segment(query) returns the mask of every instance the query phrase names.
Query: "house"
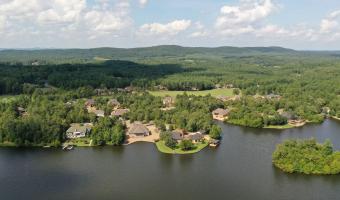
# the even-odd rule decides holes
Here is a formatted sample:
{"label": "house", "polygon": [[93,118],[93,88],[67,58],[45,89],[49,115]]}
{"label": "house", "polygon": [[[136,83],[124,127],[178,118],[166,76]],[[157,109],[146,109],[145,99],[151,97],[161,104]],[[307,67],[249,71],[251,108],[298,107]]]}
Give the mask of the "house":
{"label": "house", "polygon": [[39,66],[40,65],[39,61],[35,60],[37,61],[32,62],[31,65],[34,66]]}
{"label": "house", "polygon": [[104,117],[105,116],[105,112],[102,110],[95,110],[91,113],[93,113],[98,117]]}
{"label": "house", "polygon": [[269,99],[274,99],[278,100],[282,98],[280,97],[282,96],[274,94],[273,94],[266,95],[266,98]]}
{"label": "house", "polygon": [[171,132],[171,135],[172,139],[176,140],[178,142],[184,139],[184,135],[183,131],[179,130],[175,130]]}
{"label": "house", "polygon": [[169,96],[165,96],[167,97],[164,97],[163,101],[163,105],[167,107],[169,107],[173,106],[173,105],[175,102],[173,98],[174,97]]}
{"label": "house", "polygon": [[95,106],[95,100],[93,99],[88,99],[85,103],[85,107],[89,108],[90,106],[91,108]]}
{"label": "house", "polygon": [[108,105],[112,106],[114,108],[119,108],[121,104],[120,103],[117,99],[112,99],[108,101]]}
{"label": "house", "polygon": [[219,109],[214,110],[212,113],[214,119],[219,120],[223,120],[227,118],[229,114],[230,111],[227,109],[217,108]]}
{"label": "house", "polygon": [[28,116],[28,114],[25,108],[21,107],[17,107],[17,109],[16,109],[18,114],[21,116]]}
{"label": "house", "polygon": [[89,134],[93,125],[90,123],[83,123],[85,124],[77,123],[72,123],[70,127],[66,132],[66,137],[69,139],[79,138],[86,137],[87,134]]}
{"label": "house", "polygon": [[280,114],[280,115],[285,118],[289,121],[290,120],[296,120],[297,118],[298,117],[294,114],[290,112],[287,112],[283,111],[278,113]]}
{"label": "house", "polygon": [[121,117],[129,112],[129,109],[117,109],[113,111],[112,110],[111,115],[113,117]]}
{"label": "house", "polygon": [[201,142],[204,138],[204,135],[198,132],[194,133],[190,133],[187,137],[188,140],[192,140],[193,143]]}
{"label": "house", "polygon": [[150,132],[148,128],[140,122],[134,122],[130,127],[128,131],[128,135],[134,137],[142,137],[149,136],[150,134]]}
{"label": "house", "polygon": [[95,89],[94,92],[99,96],[109,95],[112,94],[107,88],[102,88],[104,89],[98,88],[100,89]]}

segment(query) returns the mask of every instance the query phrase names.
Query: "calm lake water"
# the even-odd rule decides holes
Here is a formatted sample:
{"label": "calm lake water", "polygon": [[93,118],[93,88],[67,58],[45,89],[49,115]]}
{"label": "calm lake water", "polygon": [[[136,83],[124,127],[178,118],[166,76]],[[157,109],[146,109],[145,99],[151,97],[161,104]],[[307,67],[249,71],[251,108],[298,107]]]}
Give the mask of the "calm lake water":
{"label": "calm lake water", "polygon": [[160,199],[164,200],[185,199],[204,200],[208,199],[239,200],[291,200],[295,199],[304,200],[317,200],[322,199],[333,200],[340,199],[340,176],[308,176],[293,174],[286,174],[273,167],[271,163],[271,156],[276,144],[287,138],[306,138],[315,137],[321,142],[328,138],[333,142],[336,149],[340,150],[340,121],[327,120],[322,125],[310,125],[300,128],[281,131],[277,130],[260,130],[221,124],[224,134],[223,142],[219,148],[215,149],[208,148],[197,154],[191,155],[168,155],[159,153],[153,144],[139,143],[125,147],[79,148],[69,152],[50,149],[0,149],[0,199],[6,200],[37,199],[51,200],[58,199],[91,199],[144,200]]}

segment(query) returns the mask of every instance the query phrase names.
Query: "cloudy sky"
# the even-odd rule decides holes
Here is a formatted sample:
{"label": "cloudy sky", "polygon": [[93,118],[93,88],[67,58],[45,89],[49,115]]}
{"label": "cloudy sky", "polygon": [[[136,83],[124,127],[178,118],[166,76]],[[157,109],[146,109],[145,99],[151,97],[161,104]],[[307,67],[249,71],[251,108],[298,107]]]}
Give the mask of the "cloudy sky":
{"label": "cloudy sky", "polygon": [[107,46],[114,47],[136,47],[166,44],[174,44],[186,46],[280,46],[297,49],[322,50],[340,50],[340,0],[334,0],[0,0],[0,48],[32,48],[36,47],[47,48],[83,48]]}

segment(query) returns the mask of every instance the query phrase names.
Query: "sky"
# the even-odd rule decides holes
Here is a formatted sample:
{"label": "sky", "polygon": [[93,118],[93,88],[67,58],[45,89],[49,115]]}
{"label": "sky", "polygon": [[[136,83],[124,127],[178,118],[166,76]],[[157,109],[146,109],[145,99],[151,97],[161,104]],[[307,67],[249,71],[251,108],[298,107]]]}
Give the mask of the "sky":
{"label": "sky", "polygon": [[0,48],[75,48],[118,47],[127,48],[162,45],[201,46],[209,47],[224,46],[279,46],[301,50],[340,50],[340,0],[334,0],[0,0]]}

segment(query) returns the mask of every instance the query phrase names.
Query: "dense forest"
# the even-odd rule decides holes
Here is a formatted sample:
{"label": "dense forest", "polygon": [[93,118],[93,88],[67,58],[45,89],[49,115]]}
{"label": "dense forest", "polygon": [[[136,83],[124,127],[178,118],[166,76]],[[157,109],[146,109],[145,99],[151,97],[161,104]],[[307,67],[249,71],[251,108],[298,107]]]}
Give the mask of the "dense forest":
{"label": "dense forest", "polygon": [[[100,121],[84,111],[83,102],[86,98],[97,98],[97,90],[112,90],[112,95],[106,98],[117,98],[131,111],[128,116],[131,121],[155,121],[160,128],[170,123],[177,127],[193,131],[212,128],[211,110],[221,107],[230,109],[229,123],[259,128],[272,125],[281,125],[287,123],[287,118],[278,114],[279,109],[295,118],[317,123],[323,121],[325,117],[340,117],[340,52],[303,52],[278,47],[262,48],[241,48],[231,47],[209,48],[188,48],[176,46],[159,46],[150,48],[122,49],[105,48],[95,49],[44,50],[0,50],[0,102],[0,140],[23,145],[48,143],[57,145],[64,140],[64,132],[70,123],[77,122],[93,121],[97,124],[93,136],[94,140],[107,140],[113,143],[122,140],[121,130],[125,128],[117,122]],[[162,99],[145,93],[146,90],[207,90],[217,87],[229,87],[238,88],[242,95],[238,100],[223,102],[211,97],[179,96],[176,100],[176,109],[161,113]],[[23,118],[18,114],[17,107],[24,107],[30,115]],[[256,96],[265,96],[271,94],[280,95],[279,99],[256,98]],[[126,87],[132,88],[135,93],[121,92]],[[77,102],[69,106],[64,105],[68,102]],[[116,124],[111,127],[106,124]],[[103,105],[103,109],[110,110]]]}
{"label": "dense forest", "polygon": [[293,173],[318,174],[336,174],[340,173],[340,152],[335,152],[329,140],[322,144],[317,143],[315,139],[311,139],[309,140],[300,141],[294,140],[288,140],[283,143],[278,145],[273,155],[273,161],[274,165],[286,172]]}

